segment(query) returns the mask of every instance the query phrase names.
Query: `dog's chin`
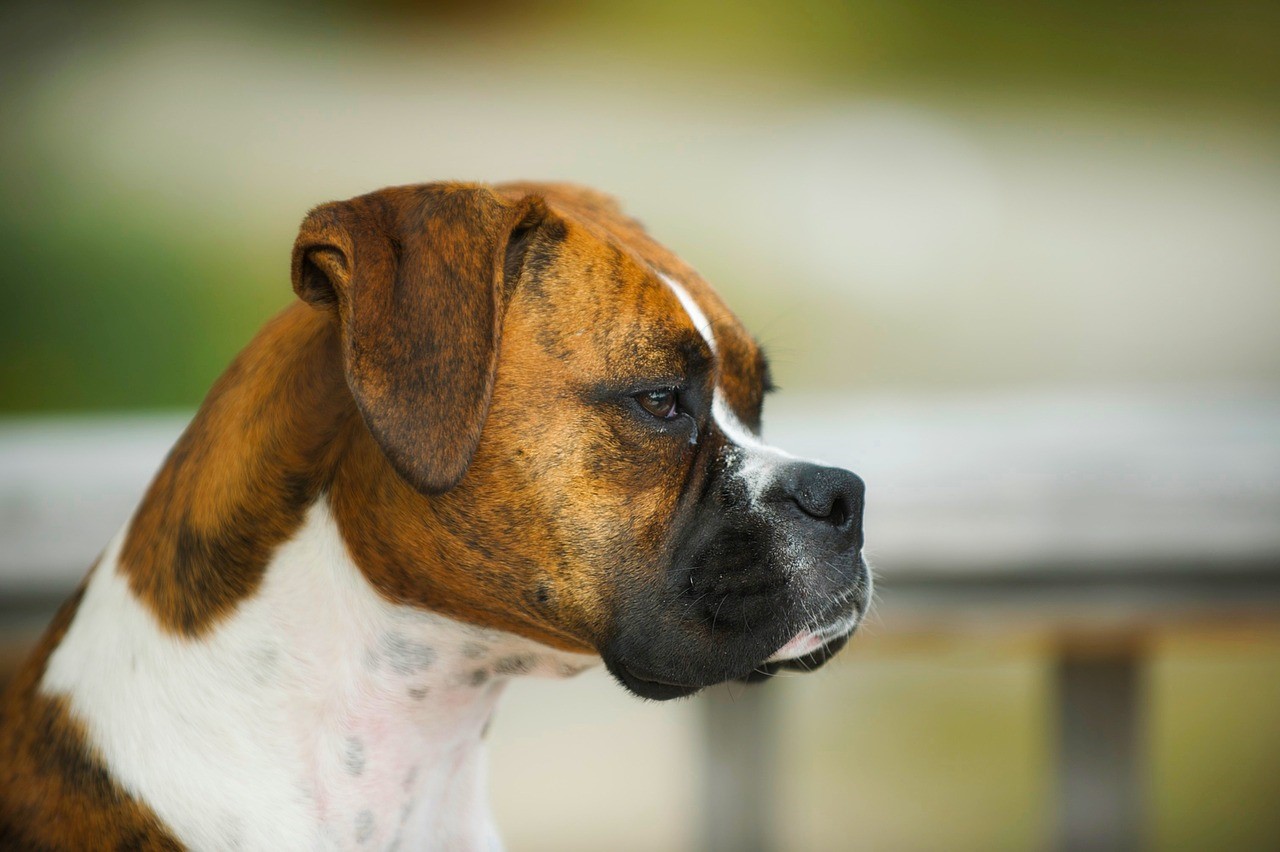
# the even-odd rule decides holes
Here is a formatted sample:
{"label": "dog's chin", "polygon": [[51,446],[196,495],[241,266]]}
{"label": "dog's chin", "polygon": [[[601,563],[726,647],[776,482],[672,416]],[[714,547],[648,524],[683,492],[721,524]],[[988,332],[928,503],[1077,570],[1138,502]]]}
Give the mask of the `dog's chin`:
{"label": "dog's chin", "polygon": [[744,675],[702,683],[685,682],[637,667],[623,660],[606,658],[606,667],[621,685],[636,696],[651,700],[662,701],[691,696],[704,688],[724,682],[754,683],[764,681],[783,671],[810,672],[822,666],[846,645],[856,630],[856,622],[838,634],[823,640],[814,650],[780,659],[777,653],[762,661]]}
{"label": "dog's chin", "polygon": [[678,652],[654,664],[654,655],[643,650],[633,653],[607,648],[601,653],[607,669],[622,686],[636,696],[650,700],[663,701],[690,696],[705,688],[726,682],[739,680],[753,669],[760,657],[751,654],[763,654],[763,649],[758,648],[753,651],[741,648],[727,657],[717,653]]}
{"label": "dog's chin", "polygon": [[606,661],[607,668],[626,689],[639,697],[651,700],[662,701],[690,696],[711,684],[702,684],[682,683],[664,678],[659,675],[638,669],[621,661]]}

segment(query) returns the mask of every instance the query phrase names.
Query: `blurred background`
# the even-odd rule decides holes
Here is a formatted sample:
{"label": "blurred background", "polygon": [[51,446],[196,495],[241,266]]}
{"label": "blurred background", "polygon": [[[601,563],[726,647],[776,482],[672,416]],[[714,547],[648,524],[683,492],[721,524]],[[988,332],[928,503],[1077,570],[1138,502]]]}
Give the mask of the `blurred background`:
{"label": "blurred background", "polygon": [[297,224],[309,206],[387,185],[439,179],[563,179],[604,188],[714,284],[769,350],[780,387],[764,418],[770,439],[857,469],[869,482],[867,541],[880,578],[880,608],[846,653],[818,673],[660,706],[628,698],[599,671],[570,682],[513,684],[495,725],[492,776],[498,819],[511,850],[759,848],[928,850],[1144,847],[1159,849],[1280,849],[1280,229],[1280,5],[1260,0],[1073,3],[921,0],[558,2],[42,2],[7,2],[0,19],[0,648],[11,665],[131,508],[166,449],[213,380],[265,319],[291,299],[287,259]]}

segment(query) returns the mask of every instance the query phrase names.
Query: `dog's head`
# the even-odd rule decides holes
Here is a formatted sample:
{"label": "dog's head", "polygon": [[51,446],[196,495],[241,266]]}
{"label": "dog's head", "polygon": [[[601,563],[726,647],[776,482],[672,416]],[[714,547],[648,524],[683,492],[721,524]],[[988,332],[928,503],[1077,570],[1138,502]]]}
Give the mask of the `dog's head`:
{"label": "dog's head", "polygon": [[566,650],[597,650],[620,683],[645,698],[674,698],[721,681],[762,676],[782,667],[813,668],[845,643],[867,607],[871,583],[861,555],[863,484],[850,472],[797,459],[764,444],[758,434],[769,369],[760,348],[705,282],[600,194],[567,186],[434,184],[390,189],[316,209],[304,223],[294,251],[293,280],[298,295],[336,318],[347,382],[366,427],[330,485],[330,499],[355,561],[381,593],[395,600],[511,631]]}

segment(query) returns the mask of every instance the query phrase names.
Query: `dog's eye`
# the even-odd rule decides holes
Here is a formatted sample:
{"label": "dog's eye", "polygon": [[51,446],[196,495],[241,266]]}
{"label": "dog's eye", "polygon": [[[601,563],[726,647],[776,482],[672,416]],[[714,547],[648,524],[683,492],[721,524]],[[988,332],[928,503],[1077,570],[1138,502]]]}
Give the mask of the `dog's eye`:
{"label": "dog's eye", "polygon": [[660,419],[667,420],[672,419],[678,415],[678,394],[676,390],[671,388],[665,388],[638,393],[635,397],[641,406],[650,414]]}

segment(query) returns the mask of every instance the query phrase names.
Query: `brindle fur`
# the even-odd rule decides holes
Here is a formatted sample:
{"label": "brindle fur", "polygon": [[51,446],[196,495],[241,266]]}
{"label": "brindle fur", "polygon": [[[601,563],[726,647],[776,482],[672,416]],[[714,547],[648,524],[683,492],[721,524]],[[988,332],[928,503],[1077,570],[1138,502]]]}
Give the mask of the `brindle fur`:
{"label": "brindle fur", "polygon": [[72,621],[84,591],[84,584],[59,610],[39,645],[8,687],[0,707],[0,850],[62,850],[83,849],[159,851],[181,848],[150,810],[121,790],[87,742],[82,727],[69,713],[64,699],[40,695],[39,688],[47,660]]}

